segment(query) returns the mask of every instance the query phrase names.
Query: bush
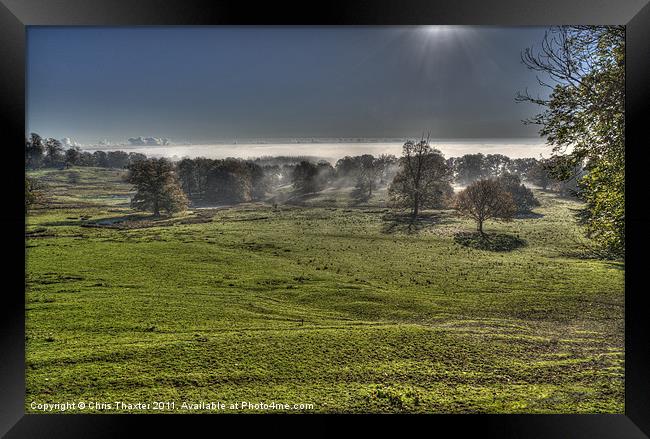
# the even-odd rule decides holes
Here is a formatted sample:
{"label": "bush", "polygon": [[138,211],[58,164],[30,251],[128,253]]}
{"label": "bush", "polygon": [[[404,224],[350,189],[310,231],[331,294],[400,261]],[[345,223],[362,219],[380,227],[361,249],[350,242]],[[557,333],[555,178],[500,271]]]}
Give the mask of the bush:
{"label": "bush", "polygon": [[512,196],[513,201],[515,204],[517,213],[528,213],[535,207],[540,205],[539,201],[534,196],[532,190],[523,185],[519,177],[514,174],[507,173],[498,178],[498,180],[506,191]]}

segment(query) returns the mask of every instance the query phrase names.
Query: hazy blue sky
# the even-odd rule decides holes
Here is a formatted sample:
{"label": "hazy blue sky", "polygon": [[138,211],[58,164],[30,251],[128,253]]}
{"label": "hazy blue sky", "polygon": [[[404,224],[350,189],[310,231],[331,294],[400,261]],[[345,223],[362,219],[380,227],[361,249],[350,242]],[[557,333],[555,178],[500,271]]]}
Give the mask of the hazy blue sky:
{"label": "hazy blue sky", "polygon": [[428,27],[165,27],[108,28],[92,27],[28,27],[28,68],[27,129],[48,137],[70,137],[82,143],[94,143],[103,138],[116,143],[137,136],[167,137],[174,141],[204,143],[221,139],[291,137],[413,137],[430,128],[433,138],[497,138],[536,137],[536,127],[522,125],[521,120],[537,110],[529,104],[515,104],[515,93],[527,87],[535,93],[538,88],[534,75],[520,61],[520,50],[540,41],[545,28],[525,27]]}

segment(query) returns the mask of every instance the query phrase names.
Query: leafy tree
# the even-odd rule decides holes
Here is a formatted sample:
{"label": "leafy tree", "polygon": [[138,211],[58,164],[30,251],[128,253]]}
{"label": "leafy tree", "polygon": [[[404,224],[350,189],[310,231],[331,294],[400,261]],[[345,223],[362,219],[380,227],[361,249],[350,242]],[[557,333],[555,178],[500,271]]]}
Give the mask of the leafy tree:
{"label": "leafy tree", "polygon": [[292,182],[295,190],[302,193],[309,193],[318,191],[322,188],[320,184],[321,182],[319,178],[319,171],[318,166],[308,161],[302,161],[294,168]]}
{"label": "leafy tree", "polygon": [[35,204],[41,201],[42,195],[41,186],[36,179],[26,176],[25,177],[25,209],[27,210]]}
{"label": "leafy tree", "polygon": [[369,154],[366,154],[358,157],[358,164],[357,179],[355,187],[357,190],[359,198],[368,199],[372,196],[372,192],[379,174],[381,172],[380,165],[376,160],[375,157]]}
{"label": "leafy tree", "polygon": [[129,155],[124,151],[118,150],[120,151],[109,151],[107,154],[107,161],[108,167],[115,168],[121,168],[119,169],[125,168],[129,166]]}
{"label": "leafy tree", "polygon": [[288,182],[293,182],[293,177],[295,168],[298,164],[283,164],[280,168],[280,176],[279,180],[284,184]]}
{"label": "leafy tree", "polygon": [[129,165],[128,170],[127,182],[132,183],[137,191],[131,202],[132,207],[136,209],[153,211],[155,216],[159,216],[162,209],[169,214],[185,210],[188,201],[181,189],[174,171],[174,167],[172,163],[162,157],[161,159],[149,159],[138,161]]}
{"label": "leafy tree", "polygon": [[230,158],[223,160],[214,160],[200,157],[195,159],[185,158],[177,163],[176,169],[182,189],[190,199],[205,199],[213,202],[240,203],[264,198],[270,185],[270,180],[267,176],[264,169],[256,162]]}
{"label": "leafy tree", "polygon": [[463,215],[471,218],[475,220],[477,224],[477,230],[483,235],[483,225],[486,220],[492,219],[510,221],[516,212],[516,207],[511,195],[506,191],[501,183],[495,179],[481,179],[469,185],[463,190],[457,194],[455,205],[456,209]]}
{"label": "leafy tree", "polygon": [[26,140],[25,157],[26,163],[26,167],[31,168],[37,168],[41,166],[43,161],[44,153],[45,152],[43,140],[40,135],[35,133],[31,133],[29,138]]}
{"label": "leafy tree", "polygon": [[531,169],[537,165],[537,159],[533,158],[519,158],[515,159],[511,159],[506,168],[506,172],[517,175],[519,176],[521,180],[526,180]]}
{"label": "leafy tree", "polygon": [[284,176],[280,166],[276,164],[264,164],[262,167],[265,177],[268,188],[276,188],[280,186],[284,181]]}
{"label": "leafy tree", "polygon": [[517,213],[523,213],[530,212],[535,207],[540,205],[539,201],[535,198],[533,193],[531,190],[521,183],[521,179],[515,174],[506,173],[497,178],[503,187],[511,196],[516,207]]}
{"label": "leafy tree", "polygon": [[[397,171],[398,163],[398,159],[394,155],[388,154],[382,154],[376,159],[379,164],[379,168],[380,170],[378,174],[379,182],[382,185],[387,184],[392,181]],[[447,166],[450,170],[451,173],[451,167]]]}
{"label": "leafy tree", "polygon": [[336,174],[337,179],[343,181],[349,179],[356,178],[359,168],[359,157],[345,156],[337,161],[335,166]]}
{"label": "leafy tree", "polygon": [[335,170],[329,162],[325,160],[319,160],[316,165],[318,170],[317,179],[317,184],[318,190],[322,190],[324,188],[330,183],[333,178],[335,174]]}
{"label": "leafy tree", "polygon": [[95,163],[93,154],[87,151],[84,151],[80,152],[79,157],[77,161],[77,165],[82,166],[88,167],[95,166]]}
{"label": "leafy tree", "polygon": [[231,203],[238,203],[251,201],[252,180],[246,165],[243,161],[235,159],[227,159],[223,160],[214,160],[207,174],[205,198],[211,201]]}
{"label": "leafy tree", "polygon": [[498,177],[506,172],[507,168],[510,163],[510,158],[504,155],[500,154],[489,154],[485,157],[484,162],[485,168],[483,173],[488,176],[493,177]]}
{"label": "leafy tree", "polygon": [[554,148],[554,155],[565,158],[552,170],[556,177],[563,180],[572,179],[571,171],[586,163],[587,175],[578,182],[581,193],[587,204],[583,217],[587,226],[587,234],[613,255],[624,257],[625,243],[624,174],[625,168],[624,139],[625,123],[624,119],[625,87],[625,28],[621,26],[562,26],[552,28],[545,36],[539,48],[528,48],[522,54],[522,60],[532,70],[538,72],[544,77],[537,80],[551,91],[547,98],[531,96],[526,92],[518,96],[519,101],[534,103],[542,107],[542,112],[527,122],[540,125],[540,133]]}
{"label": "leafy tree", "polygon": [[363,198],[369,199],[372,195],[373,191],[377,185],[380,179],[384,179],[390,166],[394,164],[396,160],[394,156],[386,155],[381,155],[375,158],[374,156],[368,154],[358,157],[359,171],[358,169],[356,189],[363,194]]}
{"label": "leafy tree", "polygon": [[93,154],[94,164],[95,166],[100,167],[108,167],[108,160],[106,152],[102,151],[95,151]]}
{"label": "leafy tree", "polygon": [[195,161],[189,158],[185,158],[177,163],[177,174],[180,181],[181,186],[185,193],[191,198],[193,194],[196,185],[195,178],[196,168]]}
{"label": "leafy tree", "polygon": [[547,190],[555,181],[549,168],[549,162],[546,160],[542,161],[538,161],[528,172],[526,177],[527,181],[543,189],[543,190]]}
{"label": "leafy tree", "polygon": [[455,162],[456,180],[458,183],[466,185],[476,180],[487,176],[486,171],[485,156],[480,153],[475,154],[467,154],[461,157],[457,158]]}
{"label": "leafy tree", "polygon": [[44,141],[45,157],[44,161],[46,166],[52,167],[62,165],[64,158],[63,151],[63,147],[60,141],[53,138],[49,138]]}
{"label": "leafy tree", "polygon": [[394,206],[409,207],[414,220],[422,207],[442,207],[447,199],[454,193],[450,183],[452,174],[445,159],[440,151],[431,148],[428,139],[419,141],[420,142],[408,141],[403,145],[403,154],[399,161],[399,169],[389,188],[389,195]]}
{"label": "leafy tree", "polygon": [[255,200],[259,200],[264,198],[270,186],[270,182],[265,173],[263,168],[259,165],[250,161],[246,161],[245,164],[247,174],[249,175],[251,182],[251,199]]}
{"label": "leafy tree", "polygon": [[70,167],[78,164],[80,160],[81,156],[81,151],[79,147],[71,147],[65,151],[64,158],[65,163],[66,167]]}
{"label": "leafy tree", "polygon": [[148,158],[145,154],[133,152],[129,152],[131,153],[128,153],[128,164],[130,164],[134,163],[138,161],[145,160]]}
{"label": "leafy tree", "polygon": [[624,234],[625,225],[624,170],[615,168],[622,165],[619,161],[618,165],[601,162],[589,168],[588,172],[579,182],[580,192],[588,207],[583,213],[580,220],[587,226],[587,235],[601,243],[605,250],[616,256],[624,256],[625,247]]}
{"label": "leafy tree", "polygon": [[213,160],[207,159],[209,158],[200,157],[195,159],[194,158],[195,177],[196,189],[199,195],[204,196],[207,191],[208,179],[208,175],[213,165]]}
{"label": "leafy tree", "polygon": [[394,176],[397,160],[394,156],[383,154],[377,157],[367,154],[359,156],[347,156],[337,161],[335,169],[335,185],[342,186],[354,183],[357,194],[359,198],[369,198],[378,184],[384,184],[391,180]]}

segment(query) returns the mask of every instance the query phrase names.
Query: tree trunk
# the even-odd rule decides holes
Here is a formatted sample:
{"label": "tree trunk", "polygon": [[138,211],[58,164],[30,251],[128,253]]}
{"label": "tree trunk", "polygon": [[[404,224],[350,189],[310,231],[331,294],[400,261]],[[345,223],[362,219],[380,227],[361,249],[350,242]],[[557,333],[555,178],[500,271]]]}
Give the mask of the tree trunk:
{"label": "tree trunk", "polygon": [[157,199],[155,199],[153,203],[154,216],[158,217],[160,214],[159,203]]}
{"label": "tree trunk", "polygon": [[416,194],[414,201],[413,212],[413,218],[414,220],[417,216],[419,212],[419,198]]}
{"label": "tree trunk", "polygon": [[479,231],[481,235],[484,235],[483,228],[483,221],[481,220],[479,220],[477,230]]}

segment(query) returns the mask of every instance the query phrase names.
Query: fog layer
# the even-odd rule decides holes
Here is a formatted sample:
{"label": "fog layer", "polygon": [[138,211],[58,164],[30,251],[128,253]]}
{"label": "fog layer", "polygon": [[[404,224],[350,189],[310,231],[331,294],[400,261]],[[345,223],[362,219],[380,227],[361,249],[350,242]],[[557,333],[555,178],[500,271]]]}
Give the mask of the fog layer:
{"label": "fog layer", "polygon": [[[392,154],[399,157],[402,152],[403,142],[355,142],[353,143],[285,143],[239,144],[174,145],[141,147],[125,146],[83,148],[88,150],[101,149],[106,151],[119,150],[142,153],[150,157],[180,158],[185,157],[193,158],[200,157],[219,159],[230,157],[244,159],[267,156],[309,156],[322,158],[333,162],[345,156]],[[446,141],[432,142],[432,147],[439,149],[446,157],[459,156],[476,153],[491,154],[503,154],[511,158],[549,156],[551,151],[550,147],[538,139],[478,139],[480,140]]]}

